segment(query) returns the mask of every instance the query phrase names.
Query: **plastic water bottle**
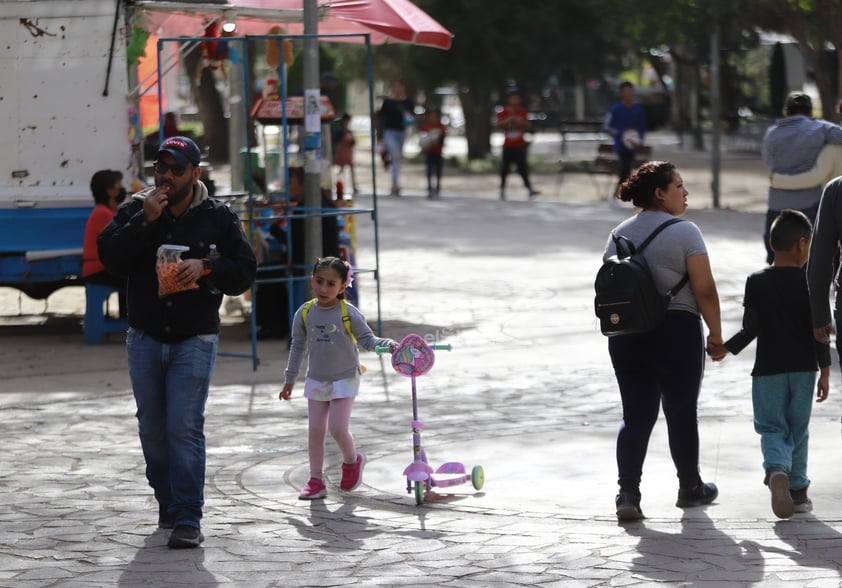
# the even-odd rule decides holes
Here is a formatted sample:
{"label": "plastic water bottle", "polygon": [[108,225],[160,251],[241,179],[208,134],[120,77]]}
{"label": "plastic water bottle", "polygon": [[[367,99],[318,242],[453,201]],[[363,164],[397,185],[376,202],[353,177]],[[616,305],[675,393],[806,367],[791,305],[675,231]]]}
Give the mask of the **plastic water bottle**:
{"label": "plastic water bottle", "polygon": [[[216,244],[210,244],[209,248],[208,257],[209,261],[211,261],[211,265],[220,257],[219,253],[217,249]],[[213,284],[213,278],[212,273],[208,278],[208,290],[213,294],[218,294],[221,292]]]}

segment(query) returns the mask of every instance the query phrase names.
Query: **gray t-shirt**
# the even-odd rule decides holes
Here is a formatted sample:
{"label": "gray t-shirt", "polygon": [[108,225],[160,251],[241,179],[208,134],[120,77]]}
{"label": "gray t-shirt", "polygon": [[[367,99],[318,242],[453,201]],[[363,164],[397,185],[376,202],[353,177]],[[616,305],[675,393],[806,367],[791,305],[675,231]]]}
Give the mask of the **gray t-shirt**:
{"label": "gray t-shirt", "polygon": [[[643,255],[649,265],[656,287],[665,293],[675,286],[682,278],[686,272],[686,259],[691,256],[708,254],[700,229],[693,222],[684,221],[672,225],[666,228],[650,242],[644,250]],[[660,211],[643,211],[621,223],[614,229],[616,234],[626,237],[637,247],[662,223],[675,217],[668,213]],[[684,310],[699,315],[698,305],[689,281],[678,293],[669,305],[669,310]],[[603,255],[603,261],[616,254],[613,238],[609,235]]]}
{"label": "gray t-shirt", "polygon": [[376,337],[367,323],[362,313],[352,304],[346,303],[351,329],[357,340],[356,346],[343,323],[340,303],[328,308],[321,307],[315,302],[310,308],[305,326],[302,316],[303,305],[296,312],[293,320],[291,344],[288,363],[285,373],[285,384],[295,383],[304,354],[309,351],[309,359],[306,377],[325,382],[331,382],[349,378],[360,372],[358,346],[371,352],[378,346],[387,346],[393,343],[393,339]]}

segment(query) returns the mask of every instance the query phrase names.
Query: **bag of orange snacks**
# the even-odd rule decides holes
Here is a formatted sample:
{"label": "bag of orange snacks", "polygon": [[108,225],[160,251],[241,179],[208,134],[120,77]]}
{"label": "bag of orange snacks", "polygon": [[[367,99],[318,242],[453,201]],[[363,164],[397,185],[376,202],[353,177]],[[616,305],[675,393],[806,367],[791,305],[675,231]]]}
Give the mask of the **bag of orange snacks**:
{"label": "bag of orange snacks", "polygon": [[185,287],[181,286],[175,279],[175,275],[178,268],[179,264],[183,263],[181,256],[183,252],[189,251],[189,247],[185,246],[164,244],[159,247],[157,251],[157,256],[156,269],[159,286],[158,292],[160,297],[179,292],[189,290],[198,289],[199,285],[195,282]]}

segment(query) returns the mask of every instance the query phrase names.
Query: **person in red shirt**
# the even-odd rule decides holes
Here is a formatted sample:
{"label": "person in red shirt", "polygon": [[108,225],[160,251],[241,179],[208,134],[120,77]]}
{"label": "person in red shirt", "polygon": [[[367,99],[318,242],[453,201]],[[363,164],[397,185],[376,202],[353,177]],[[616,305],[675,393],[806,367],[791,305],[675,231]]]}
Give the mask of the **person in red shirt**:
{"label": "person in red shirt", "polygon": [[[440,190],[441,178],[443,170],[443,147],[446,134],[446,128],[441,122],[439,109],[432,108],[427,111],[424,122],[420,128],[420,140],[422,149],[425,155],[426,171],[429,199],[438,199]],[[435,185],[432,184],[435,177]]]}
{"label": "person in red shirt", "polygon": [[359,192],[357,183],[353,157],[353,153],[355,145],[355,139],[353,133],[350,128],[351,116],[347,113],[343,113],[340,118],[340,125],[333,134],[334,150],[334,164],[339,167],[338,177],[340,181],[343,178],[345,167],[349,168],[353,194],[357,194]]}
{"label": "person in red shirt", "polygon": [[496,119],[496,126],[504,132],[504,140],[502,154],[500,193],[501,200],[505,200],[505,189],[506,179],[512,163],[516,165],[518,172],[527,188],[529,197],[532,198],[541,192],[533,188],[530,182],[527,158],[527,150],[528,144],[524,135],[531,129],[531,124],[528,119],[528,111],[522,104],[522,98],[518,89],[512,88],[508,93],[506,105],[498,113]]}
{"label": "person in red shirt", "polygon": [[97,238],[102,231],[111,221],[120,203],[124,202],[126,195],[126,191],[122,184],[123,176],[121,172],[114,170],[100,170],[92,175],[90,186],[95,205],[87,220],[84,233],[82,263],[82,276],[84,281],[118,288],[120,316],[125,318],[125,290],[126,282],[125,278],[108,272],[100,261],[97,245]]}

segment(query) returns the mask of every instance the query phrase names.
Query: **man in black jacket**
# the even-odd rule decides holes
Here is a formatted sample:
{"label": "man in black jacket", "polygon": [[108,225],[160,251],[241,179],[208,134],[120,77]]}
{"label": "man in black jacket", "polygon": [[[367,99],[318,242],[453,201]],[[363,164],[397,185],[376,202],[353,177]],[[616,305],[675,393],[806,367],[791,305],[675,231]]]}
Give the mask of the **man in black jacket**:
{"label": "man in black jacket", "polygon": [[[171,548],[197,547],[204,539],[199,527],[202,514],[205,465],[204,410],[216,355],[220,327],[219,310],[223,294],[238,295],[250,287],[256,275],[256,258],[235,213],[222,203],[210,198],[200,178],[200,151],[191,139],[179,136],[163,141],[154,161],[155,187],[140,191],[121,207],[98,238],[99,255],[107,270],[127,277],[128,321],[127,347],[129,372],[136,401],[139,434],[146,463],[146,476],[159,504],[159,527],[174,528],[168,543]],[[159,247],[165,244],[187,247],[171,278],[183,290],[163,296],[159,295],[159,280],[156,268]],[[219,255],[208,258],[213,244]]]}

